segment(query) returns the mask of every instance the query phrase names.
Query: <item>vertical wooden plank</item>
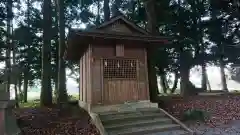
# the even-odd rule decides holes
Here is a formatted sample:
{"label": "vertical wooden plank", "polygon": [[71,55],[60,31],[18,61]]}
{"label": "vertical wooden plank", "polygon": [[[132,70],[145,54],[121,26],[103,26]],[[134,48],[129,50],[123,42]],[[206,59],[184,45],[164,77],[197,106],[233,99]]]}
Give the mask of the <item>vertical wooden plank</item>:
{"label": "vertical wooden plank", "polygon": [[103,61],[104,60],[100,59],[100,64],[99,62],[100,68],[100,80],[101,88],[100,86],[101,90],[100,88],[101,94],[101,103],[104,104],[104,97],[105,99],[104,94],[105,93],[104,84],[103,71]]}
{"label": "vertical wooden plank", "polygon": [[137,62],[136,67],[137,65],[136,69],[137,67],[137,76],[136,85],[138,86],[136,86],[138,97],[137,101],[138,100],[142,99],[141,98],[141,94],[140,83],[140,77],[139,79],[140,75],[140,64],[139,66],[140,62],[138,59]]}
{"label": "vertical wooden plank", "polygon": [[86,55],[84,53],[83,58],[83,74],[82,72],[83,78],[83,101],[86,102],[86,95],[87,97],[86,92],[86,60],[85,59]]}
{"label": "vertical wooden plank", "polygon": [[146,81],[145,81],[146,95],[148,97],[146,97],[148,101],[150,99],[149,94],[149,80],[148,73],[147,60],[147,50],[148,49],[144,48],[144,52],[145,60],[144,65],[145,63],[145,75]]}
{"label": "vertical wooden plank", "polygon": [[88,103],[92,103],[92,84],[91,75],[92,71],[91,68],[92,70],[91,63],[91,57],[92,51],[90,43],[89,45],[89,49],[88,53],[89,51],[88,60],[88,88],[89,98],[90,102]]}
{"label": "vertical wooden plank", "polygon": [[91,65],[93,65],[92,70],[92,92],[94,96],[92,98],[94,104],[97,104],[102,103],[102,84],[101,80],[102,82],[102,78],[100,69],[101,71],[101,60],[97,59],[95,59],[93,64]]}
{"label": "vertical wooden plank", "polygon": [[83,101],[83,82],[82,84],[83,78],[83,73],[82,75],[83,71],[82,68],[83,70],[83,64],[82,63],[83,61],[81,56],[79,65],[80,67],[80,73],[79,80],[80,78],[79,82],[80,80],[79,84],[80,86],[79,87],[79,91],[80,101]]}
{"label": "vertical wooden plank", "polygon": [[122,44],[116,44],[116,55],[117,57],[121,57],[124,56],[124,45]]}
{"label": "vertical wooden plank", "polygon": [[85,53],[85,82],[86,96],[86,101],[88,104],[89,100],[89,95],[88,92],[89,94],[88,89],[88,57],[87,59],[88,55],[88,48]]}
{"label": "vertical wooden plank", "polygon": [[85,72],[84,70],[85,74],[85,79],[84,77],[85,83],[85,88],[86,102],[90,101],[89,100],[88,93],[88,64],[87,59],[88,53],[86,50],[85,55],[84,59],[85,58],[84,66],[85,68]]}
{"label": "vertical wooden plank", "polygon": [[91,86],[90,82],[91,84],[90,73],[90,44],[89,46],[86,53],[86,75],[87,89],[86,91],[87,95],[87,102],[90,103],[91,103]]}

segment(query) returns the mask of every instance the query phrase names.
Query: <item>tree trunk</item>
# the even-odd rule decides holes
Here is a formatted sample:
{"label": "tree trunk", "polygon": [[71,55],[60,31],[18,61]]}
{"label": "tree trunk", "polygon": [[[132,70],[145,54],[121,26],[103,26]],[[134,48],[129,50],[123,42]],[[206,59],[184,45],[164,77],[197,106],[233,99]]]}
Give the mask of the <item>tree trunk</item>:
{"label": "tree trunk", "polygon": [[19,108],[19,100],[18,95],[19,97],[17,88],[17,84],[18,83],[14,84],[15,96],[15,104],[16,108]]}
{"label": "tree trunk", "polygon": [[181,95],[184,96],[188,96],[190,94],[190,90],[188,86],[189,86],[189,72],[191,71],[186,68],[181,68],[180,71],[180,77],[181,75],[180,81],[181,79],[180,83]]}
{"label": "tree trunk", "polygon": [[21,89],[22,85],[22,75],[20,75],[18,81],[18,90],[21,94],[22,92],[22,87]]}
{"label": "tree trunk", "polygon": [[[154,47],[150,47],[148,48],[147,49],[147,62],[148,72],[149,84],[150,96],[150,100],[153,101],[157,100],[157,99],[159,92],[158,86],[157,83],[157,78],[155,65],[156,65],[154,60],[155,58],[155,51],[158,50]],[[156,4],[155,0],[147,0],[149,1],[145,1],[145,8],[147,16],[148,24],[147,22],[147,27],[149,31],[152,35],[157,35],[158,33],[157,23],[155,9],[155,4]]]}
{"label": "tree trunk", "polygon": [[[16,79],[14,79],[14,83],[15,97],[15,105],[18,109],[19,107],[19,101],[18,94],[17,83],[18,79],[17,78],[18,76],[13,77]],[[13,60],[13,64],[15,67],[16,63],[16,48],[14,43],[12,39],[12,45],[11,45],[13,48],[12,54]]]}
{"label": "tree trunk", "polygon": [[135,19],[136,13],[135,11],[137,3],[136,1],[132,1],[131,4],[132,2],[131,13],[131,18],[134,19]]}
{"label": "tree trunk", "polygon": [[219,61],[220,63],[220,72],[221,76],[222,90],[228,92],[227,84],[226,79],[225,70],[224,72],[225,65],[222,58],[221,57]]}
{"label": "tree trunk", "polygon": [[168,87],[165,85],[167,85],[166,82],[166,78],[165,74],[161,74],[163,75],[160,75],[160,84],[163,92],[166,93],[167,93]]}
{"label": "tree trunk", "polygon": [[[56,54],[60,53],[59,52],[59,26],[58,22],[59,24],[58,4],[58,0],[54,0],[54,4],[55,8],[54,15],[55,19],[54,23],[56,31],[54,31],[57,36],[55,39],[56,49]],[[53,76],[54,86],[54,95],[57,96],[58,94],[57,95],[58,91],[58,72],[59,68],[58,70],[59,62],[59,56],[57,55],[55,55],[55,72]]]}
{"label": "tree trunk", "polygon": [[207,90],[207,77],[206,64],[204,61],[201,67],[202,69],[202,77],[201,86],[202,84],[201,88],[205,91]]}
{"label": "tree trunk", "polygon": [[[29,67],[29,63],[26,63],[26,68],[23,75],[24,79],[23,77],[23,84],[24,82],[23,87],[23,102],[27,103],[28,99],[27,101],[28,97],[28,86],[29,76],[30,72],[29,74],[30,69]],[[30,22],[31,24],[30,19],[30,0],[27,0],[27,26],[30,31]],[[27,44],[27,56],[29,60],[31,58],[29,57],[31,52],[29,52],[31,48],[31,45],[28,41]]]}
{"label": "tree trunk", "polygon": [[97,26],[100,25],[100,8],[101,4],[100,6],[100,0],[98,0],[97,3],[97,11],[96,24]]}
{"label": "tree trunk", "polygon": [[51,1],[49,0],[44,0],[43,3],[43,37],[42,56],[42,67],[41,86],[42,84],[41,90],[41,94],[40,99],[42,107],[43,106],[47,106],[52,105],[52,97],[51,78],[51,56],[51,46],[50,48],[51,42],[51,34],[50,32],[52,27],[51,6]]}
{"label": "tree trunk", "polygon": [[180,85],[181,95],[183,96],[187,96],[189,95],[191,90],[190,91],[189,84],[190,84],[189,79],[190,69],[189,62],[187,62],[185,61],[189,59],[188,52],[184,51],[183,48],[180,48]]}
{"label": "tree trunk", "polygon": [[[166,78],[166,74],[164,70],[163,69],[159,69],[160,83],[162,90],[164,93],[168,93],[167,92],[169,88]],[[159,68],[161,68],[160,66]]]}
{"label": "tree trunk", "polygon": [[174,93],[176,91],[179,78],[179,77],[178,73],[175,73],[175,78],[173,83],[173,87],[171,89],[171,93]]}
{"label": "tree trunk", "polygon": [[67,96],[66,85],[66,78],[65,63],[63,58],[65,49],[65,14],[64,16],[65,8],[65,4],[63,0],[58,0],[59,18],[59,30],[60,34],[59,47],[59,59],[58,76],[58,92],[57,101],[58,103],[62,102],[66,102],[68,98]]}
{"label": "tree trunk", "polygon": [[119,11],[121,3],[121,1],[119,0],[115,0],[114,3],[113,5],[112,3],[112,12],[113,16],[117,16],[120,15],[120,11]]}
{"label": "tree trunk", "polygon": [[207,81],[207,85],[209,89],[210,92],[211,90],[211,86],[207,75],[206,73]]}
{"label": "tree trunk", "polygon": [[109,20],[110,18],[110,11],[109,4],[109,0],[104,0],[104,20],[105,22]]}
{"label": "tree trunk", "polygon": [[7,3],[7,35],[6,42],[7,46],[6,51],[6,58],[7,58],[5,62],[7,73],[7,82],[6,91],[8,91],[9,93],[10,89],[10,82],[11,84],[10,79],[11,81],[10,77],[11,67],[11,62],[10,57],[12,45],[11,47],[11,38],[12,40],[11,33],[12,21],[13,15],[12,10],[13,2],[12,0],[8,0]]}
{"label": "tree trunk", "polygon": [[28,80],[29,82],[28,78],[28,74],[26,71],[24,74],[24,80],[23,93],[23,100],[26,104],[28,97],[27,99],[28,95]]}

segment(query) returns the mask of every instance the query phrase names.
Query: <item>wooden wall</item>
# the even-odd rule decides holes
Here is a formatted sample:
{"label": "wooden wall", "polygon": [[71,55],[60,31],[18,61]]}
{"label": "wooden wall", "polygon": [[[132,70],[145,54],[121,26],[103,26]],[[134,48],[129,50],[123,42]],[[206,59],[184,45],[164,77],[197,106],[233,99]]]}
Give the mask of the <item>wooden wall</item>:
{"label": "wooden wall", "polygon": [[92,87],[91,80],[91,57],[92,51],[91,46],[90,44],[87,50],[81,58],[80,61],[80,88],[79,93],[80,91],[79,97],[80,95],[80,100],[88,103],[91,103],[91,97],[92,99],[91,92]]}
{"label": "wooden wall", "polygon": [[138,99],[141,100],[149,100],[148,80],[147,67],[147,59],[146,48],[140,48],[136,46],[126,46],[125,49],[124,56],[127,57],[134,58],[138,59],[138,69],[137,88],[139,92]]}
{"label": "wooden wall", "polygon": [[[148,100],[149,98],[148,84],[147,73],[146,56],[146,52],[145,48],[135,47],[130,47],[126,45],[93,45],[92,48],[92,59],[93,57],[92,66],[92,104],[110,104],[121,103],[125,101]],[[112,79],[103,79],[103,63],[102,58],[112,58],[117,56],[120,57],[124,57],[128,58],[137,59],[138,64],[137,65],[137,71],[138,71],[136,80]]]}

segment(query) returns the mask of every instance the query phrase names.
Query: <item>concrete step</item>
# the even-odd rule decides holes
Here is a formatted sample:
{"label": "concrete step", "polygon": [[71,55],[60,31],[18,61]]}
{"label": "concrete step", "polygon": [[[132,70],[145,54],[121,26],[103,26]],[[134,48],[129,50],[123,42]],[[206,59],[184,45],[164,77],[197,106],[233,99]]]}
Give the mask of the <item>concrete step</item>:
{"label": "concrete step", "polygon": [[166,116],[162,113],[149,113],[145,114],[139,113],[130,113],[132,114],[122,115],[113,116],[109,115],[111,116],[106,116],[104,117],[100,116],[100,118],[102,122],[104,125],[108,123],[115,124],[113,123],[127,122],[125,123],[137,120],[145,120],[157,118],[162,118]]}
{"label": "concrete step", "polygon": [[172,130],[170,131],[166,131],[154,133],[146,134],[144,135],[190,135],[190,133],[186,131],[182,130]]}
{"label": "concrete step", "polygon": [[120,112],[114,111],[110,112],[99,113],[100,118],[101,117],[106,117],[110,116],[113,117],[121,115],[126,115],[139,113],[138,114],[141,112],[137,111],[122,111]]}
{"label": "concrete step", "polygon": [[146,114],[147,113],[156,112],[161,113],[161,111],[157,108],[137,108],[136,110],[128,111],[118,111],[120,112],[116,111],[112,111],[99,113],[100,116],[105,117],[106,116],[110,116],[111,114],[111,116],[126,115],[136,113],[140,113],[138,112]]}
{"label": "concrete step", "polygon": [[143,126],[156,125],[171,124],[172,124],[172,120],[167,118],[156,118],[154,119],[150,119],[144,120],[140,119],[138,120],[132,121],[125,123],[127,122],[119,122],[115,124],[106,124],[104,125],[106,130],[108,131],[112,130],[116,130],[123,129],[121,130],[128,128]]}
{"label": "concrete step", "polygon": [[118,130],[111,131],[107,132],[110,134],[108,135],[144,135],[152,133],[157,133],[165,131],[178,130],[180,129],[180,125],[174,124],[166,124],[162,125],[155,125],[147,126],[139,127],[127,128],[123,130],[122,129]]}
{"label": "concrete step", "polygon": [[161,112],[159,108],[138,108],[135,110],[142,112]]}

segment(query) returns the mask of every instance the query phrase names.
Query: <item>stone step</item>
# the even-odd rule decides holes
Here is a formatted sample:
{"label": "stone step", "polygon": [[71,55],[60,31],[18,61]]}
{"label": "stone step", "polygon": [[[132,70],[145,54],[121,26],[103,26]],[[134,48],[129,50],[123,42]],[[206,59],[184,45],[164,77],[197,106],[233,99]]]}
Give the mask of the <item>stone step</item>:
{"label": "stone step", "polygon": [[133,114],[134,112],[134,114],[137,113],[141,113],[138,111],[120,111],[122,112],[114,111],[110,111],[112,112],[107,112],[99,113],[99,116],[102,117],[114,116],[125,115]]}
{"label": "stone step", "polygon": [[131,110],[125,111],[112,111],[99,113],[99,115],[103,117],[111,115],[114,116],[121,115],[125,115],[130,114],[137,113],[141,112],[139,113],[145,113],[143,114],[147,113],[156,112],[161,113],[161,111],[157,108],[138,108],[135,110],[133,110],[129,111]]}
{"label": "stone step", "polygon": [[130,113],[132,114],[125,115],[109,116],[101,117],[100,115],[100,118],[102,122],[104,125],[108,123],[114,124],[115,123],[125,122],[129,122],[141,119],[142,120],[152,119],[157,118],[163,118],[165,115],[162,113],[149,113],[145,114],[139,113]]}
{"label": "stone step", "polygon": [[117,130],[111,131],[110,130],[109,135],[144,135],[152,133],[157,133],[165,131],[177,130],[180,129],[180,125],[174,124],[166,124],[162,125],[154,125],[148,126],[138,127],[128,128],[123,130],[121,129],[122,130]]}
{"label": "stone step", "polygon": [[170,131],[166,131],[154,133],[146,134],[144,135],[190,135],[190,133],[186,131],[182,130],[172,130]]}
{"label": "stone step", "polygon": [[158,108],[138,108],[135,110],[142,112],[160,112],[160,109]]}
{"label": "stone step", "polygon": [[126,128],[134,127],[145,126],[153,125],[154,123],[154,125],[158,124],[159,125],[168,124],[172,124],[172,120],[168,118],[154,118],[156,119],[152,119],[142,120],[143,119],[127,122],[128,123],[124,122],[119,122],[115,124],[106,124],[104,125],[106,130],[108,131],[113,130],[122,129],[122,130]]}

